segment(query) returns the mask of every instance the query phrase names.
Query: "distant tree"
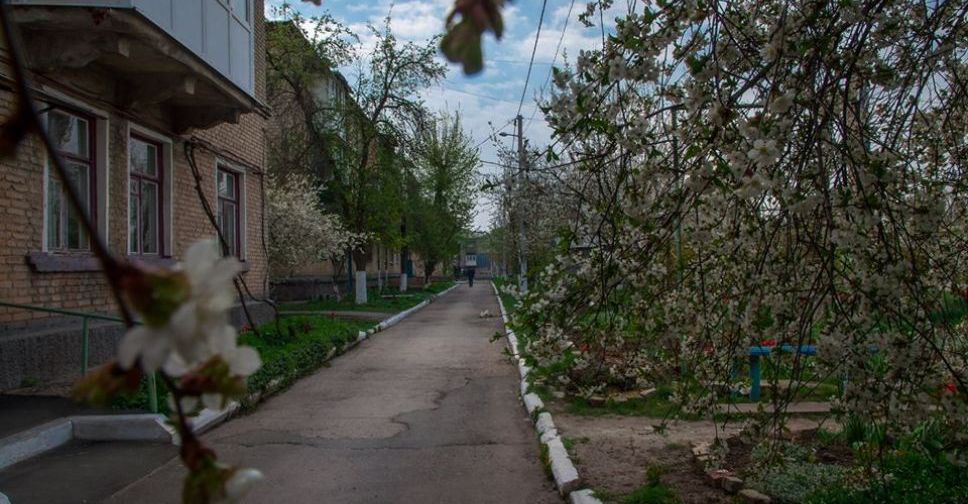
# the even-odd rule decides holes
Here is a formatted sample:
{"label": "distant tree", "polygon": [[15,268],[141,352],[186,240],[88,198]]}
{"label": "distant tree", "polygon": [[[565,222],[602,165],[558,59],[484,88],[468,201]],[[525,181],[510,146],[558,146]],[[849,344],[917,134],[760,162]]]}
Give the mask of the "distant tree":
{"label": "distant tree", "polygon": [[411,182],[414,186],[411,192],[411,212],[414,231],[408,242],[423,260],[425,276],[428,280],[438,265],[459,252],[459,236],[470,226],[476,197],[477,168],[480,154],[463,128],[459,114],[448,115],[443,114],[417,130],[414,136],[415,169]]}
{"label": "distant tree", "polygon": [[266,188],[267,210],[267,225],[269,236],[269,259],[271,267],[292,274],[295,267],[318,260],[338,260],[347,248],[354,249],[366,240],[366,236],[351,232],[346,229],[338,215],[326,212],[320,207],[317,189],[308,176],[300,174],[284,177],[274,176],[270,178]]}
{"label": "distant tree", "polygon": [[[296,168],[316,175],[322,183],[320,196],[327,207],[340,215],[349,231],[371,235],[371,242],[351,251],[356,270],[363,273],[377,242],[393,248],[402,244],[401,225],[404,211],[403,182],[399,146],[409,142],[407,125],[419,122],[426,113],[419,96],[421,90],[439,81],[445,75],[445,66],[436,60],[436,38],[422,44],[399,41],[391,32],[389,16],[381,27],[369,26],[374,42],[371,48],[360,48],[359,38],[329,15],[307,18],[284,6],[276,13],[285,20],[269,39],[269,91],[275,97],[284,97],[299,110],[289,116],[301,118],[302,126],[279,134],[274,145],[270,145],[270,158],[284,171]],[[358,61],[356,81],[348,100],[336,102],[326,99],[319,88],[322,81],[343,80],[332,68]],[[365,291],[356,301],[366,303]]]}

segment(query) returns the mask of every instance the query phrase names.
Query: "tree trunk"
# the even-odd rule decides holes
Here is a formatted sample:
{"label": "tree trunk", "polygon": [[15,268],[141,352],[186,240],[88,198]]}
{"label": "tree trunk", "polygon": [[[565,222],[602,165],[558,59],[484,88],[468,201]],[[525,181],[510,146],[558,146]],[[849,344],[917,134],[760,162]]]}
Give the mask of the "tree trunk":
{"label": "tree trunk", "polygon": [[353,260],[355,267],[355,304],[360,305],[367,304],[368,300],[367,291],[367,271],[366,271],[368,255],[367,251],[369,247],[363,247],[361,250],[353,252]]}

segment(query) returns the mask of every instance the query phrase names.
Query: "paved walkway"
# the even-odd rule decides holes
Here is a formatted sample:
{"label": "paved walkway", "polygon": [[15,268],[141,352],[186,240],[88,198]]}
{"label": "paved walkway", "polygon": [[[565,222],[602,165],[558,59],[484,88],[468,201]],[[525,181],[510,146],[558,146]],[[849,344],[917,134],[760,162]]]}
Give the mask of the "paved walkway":
{"label": "paved walkway", "polygon": [[[260,468],[268,478],[245,500],[250,503],[561,503],[540,466],[537,439],[517,396],[517,370],[501,355],[502,344],[488,341],[500,327],[500,318],[481,319],[478,315],[484,309],[499,313],[491,287],[483,282],[471,289],[464,285],[387,331],[379,333],[356,349],[262,405],[255,413],[223,425],[205,437],[225,462]],[[150,475],[116,493],[108,502],[133,503],[178,502],[183,471],[178,460],[172,460]]]}

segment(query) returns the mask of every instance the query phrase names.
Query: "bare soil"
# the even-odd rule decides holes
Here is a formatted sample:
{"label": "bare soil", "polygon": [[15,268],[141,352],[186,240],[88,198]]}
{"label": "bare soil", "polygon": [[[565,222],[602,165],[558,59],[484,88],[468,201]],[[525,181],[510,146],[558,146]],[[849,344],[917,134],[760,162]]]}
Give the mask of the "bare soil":
{"label": "bare soil", "polygon": [[[601,416],[578,416],[555,410],[553,416],[557,427],[563,436],[574,441],[575,464],[586,485],[609,496],[626,495],[645,484],[647,468],[657,466],[663,470],[661,481],[678,495],[684,504],[733,503],[733,497],[708,484],[702,471],[694,464],[690,443],[715,439],[716,427],[712,422],[680,422],[669,425],[665,432],[660,433],[651,425],[660,423],[658,419],[609,415]],[[720,431],[720,436],[729,436],[738,432],[739,425]]]}
{"label": "bare soil", "polygon": [[[737,437],[742,423],[733,423],[725,426],[709,421],[681,421],[668,424],[664,430],[654,428],[661,420],[647,417],[610,415],[584,416],[568,413],[560,403],[548,405],[558,429],[563,436],[573,442],[572,453],[579,473],[587,486],[608,497],[619,498],[632,492],[646,483],[646,473],[649,467],[660,467],[663,474],[660,480],[679,496],[684,504],[726,504],[735,502],[735,497],[709,484],[704,473],[694,461],[691,449],[692,443],[713,441],[717,436],[730,442],[730,455],[726,462],[728,468],[741,469],[749,464],[751,447],[740,444]],[[790,419],[789,426],[793,432],[815,429],[817,424],[812,419]]]}

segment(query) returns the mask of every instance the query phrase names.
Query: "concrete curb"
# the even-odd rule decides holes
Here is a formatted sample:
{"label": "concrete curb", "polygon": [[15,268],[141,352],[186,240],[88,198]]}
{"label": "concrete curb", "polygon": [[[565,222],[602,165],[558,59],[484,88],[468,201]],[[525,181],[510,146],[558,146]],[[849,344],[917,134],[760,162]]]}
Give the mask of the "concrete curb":
{"label": "concrete curb", "polygon": [[174,429],[167,425],[163,415],[155,414],[135,414],[133,415],[113,415],[75,416],[70,418],[73,439],[97,441],[143,441],[169,443],[174,441]]}
{"label": "concrete curb", "polygon": [[61,418],[6,437],[0,440],[0,470],[17,463],[68,443],[73,437],[73,427],[69,418]]}
{"label": "concrete curb", "polygon": [[58,419],[9,436],[0,440],[0,470],[17,463],[42,454],[76,440],[103,441],[141,441],[167,443],[175,442],[177,437],[173,428],[167,425],[164,416],[156,414],[135,414],[131,415],[105,415],[73,416]]}
{"label": "concrete curb", "polygon": [[571,504],[601,504],[590,489],[581,489],[581,479],[573,463],[570,458],[549,412],[545,411],[543,402],[536,394],[529,391],[528,376],[531,370],[519,353],[519,342],[513,331],[508,327],[509,319],[497,286],[491,282],[500,307],[508,348],[516,360],[521,381],[520,389],[522,400],[526,409],[533,420],[541,443],[546,447],[551,471],[556,487],[561,495],[568,498]]}

